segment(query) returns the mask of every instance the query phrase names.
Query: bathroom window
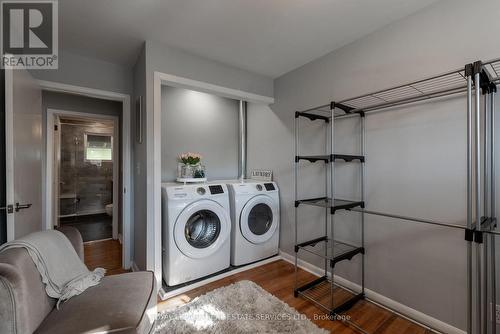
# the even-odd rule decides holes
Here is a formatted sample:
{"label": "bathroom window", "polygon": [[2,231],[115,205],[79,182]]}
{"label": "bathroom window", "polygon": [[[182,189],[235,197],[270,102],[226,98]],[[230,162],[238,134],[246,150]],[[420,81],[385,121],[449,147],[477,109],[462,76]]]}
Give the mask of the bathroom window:
{"label": "bathroom window", "polygon": [[85,145],[85,161],[112,161],[112,135],[99,134],[85,133],[84,141]]}

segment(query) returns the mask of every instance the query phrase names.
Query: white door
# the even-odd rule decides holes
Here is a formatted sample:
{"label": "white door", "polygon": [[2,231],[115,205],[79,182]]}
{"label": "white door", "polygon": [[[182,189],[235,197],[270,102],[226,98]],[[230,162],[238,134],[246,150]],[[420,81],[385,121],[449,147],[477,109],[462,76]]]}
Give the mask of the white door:
{"label": "white door", "polygon": [[11,240],[42,229],[42,102],[41,89],[28,71],[21,69],[5,69],[5,105],[6,165],[7,232],[7,241]]}
{"label": "white door", "polygon": [[219,204],[211,200],[201,200],[187,206],[180,214],[175,222],[174,231],[174,238],[176,245],[183,254],[189,257],[198,259],[208,257],[215,253],[226,241],[230,234],[231,223],[229,215],[225,209]]}
{"label": "white door", "polygon": [[249,200],[244,206],[240,216],[240,227],[242,235],[250,242],[256,244],[264,243],[270,239],[276,231],[278,215],[276,208],[277,208],[277,204],[271,197],[264,195],[258,195]]}

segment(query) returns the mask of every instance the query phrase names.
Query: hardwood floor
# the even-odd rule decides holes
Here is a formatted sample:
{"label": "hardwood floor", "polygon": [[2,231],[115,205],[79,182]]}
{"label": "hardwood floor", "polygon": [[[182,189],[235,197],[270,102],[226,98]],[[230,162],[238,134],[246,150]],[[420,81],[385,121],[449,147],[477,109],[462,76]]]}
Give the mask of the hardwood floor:
{"label": "hardwood floor", "polygon": [[118,240],[104,240],[103,241],[99,241],[84,243],[84,255],[85,263],[90,270],[100,267],[106,269],[106,275],[113,275],[130,271],[122,269],[122,246]]}
{"label": "hardwood floor", "polygon": [[[194,289],[180,295],[159,303],[158,310],[166,310],[187,303],[194,298],[214,289],[243,280],[253,281],[272,294],[305,315],[320,327],[324,328],[334,333],[345,334],[358,333],[355,329],[339,321],[332,321],[326,318],[324,312],[308,301],[293,296],[294,276],[294,269],[293,265],[283,260],[274,262],[233,275]],[[346,313],[352,321],[371,334],[427,334],[431,332],[367,301],[360,301]],[[299,268],[299,284],[309,282],[317,277]],[[336,296],[345,295],[345,291],[339,290]]]}
{"label": "hardwood floor", "polygon": [[[164,301],[159,301],[158,310],[166,310],[187,303],[196,297],[218,288],[243,280],[251,280],[278,298],[305,315],[320,327],[335,333],[344,334],[358,333],[354,328],[339,321],[331,321],[322,310],[303,298],[297,298],[293,297],[294,275],[294,269],[293,265],[283,260],[279,260],[271,263],[229,276]],[[360,301],[345,314],[355,323],[368,333],[373,334],[427,334],[431,332],[411,322],[373,304],[366,301]],[[88,268],[92,270],[97,267],[104,267],[107,271],[107,275],[121,274],[128,271],[122,269],[122,246],[117,240],[106,240],[84,244],[85,262]],[[299,285],[314,280],[315,276],[299,268],[298,274]],[[339,288],[335,294],[335,299],[340,300],[347,298],[349,294]]]}

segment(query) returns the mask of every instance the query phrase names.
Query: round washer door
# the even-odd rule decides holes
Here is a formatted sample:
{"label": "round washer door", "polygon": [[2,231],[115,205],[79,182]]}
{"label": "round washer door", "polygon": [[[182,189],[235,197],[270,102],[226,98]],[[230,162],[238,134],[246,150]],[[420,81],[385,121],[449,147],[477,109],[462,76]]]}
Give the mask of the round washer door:
{"label": "round washer door", "polygon": [[240,216],[240,228],[243,236],[250,242],[256,244],[262,243],[268,241],[272,236],[276,230],[277,226],[277,212],[276,208],[278,204],[270,197],[265,195],[259,195],[250,199],[244,206]]}
{"label": "round washer door", "polygon": [[209,200],[201,200],[191,204],[185,208],[177,218],[174,228],[174,239],[177,246],[182,253],[187,256],[193,258],[203,258],[208,257],[217,251],[226,240],[230,233],[230,219],[226,210],[219,203]]}

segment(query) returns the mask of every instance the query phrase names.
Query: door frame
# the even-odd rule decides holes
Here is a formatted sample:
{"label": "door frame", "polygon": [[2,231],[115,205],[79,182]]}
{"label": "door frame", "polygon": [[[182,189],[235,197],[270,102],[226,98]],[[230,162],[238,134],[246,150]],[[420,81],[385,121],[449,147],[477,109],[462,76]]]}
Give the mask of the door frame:
{"label": "door frame", "polygon": [[[123,268],[127,269],[131,268],[132,260],[132,238],[133,224],[132,191],[132,169],[131,156],[132,152],[131,123],[130,95],[103,90],[42,80],[37,81],[43,91],[48,91],[62,93],[66,93],[107,100],[117,101],[122,103],[122,124],[121,128],[122,140],[121,144],[122,150],[122,158],[123,182],[121,191],[122,195],[122,225],[123,229],[122,242],[123,247],[122,258],[122,264]],[[44,215],[44,228],[49,228],[46,215]],[[46,183],[42,186],[43,194],[46,194]],[[45,202],[43,208],[47,207]]]}
{"label": "door frame", "polygon": [[[0,136],[0,206],[7,206],[6,197],[6,157],[5,136]],[[0,210],[0,245],[7,242],[7,214],[5,210]],[[5,89],[0,89],[0,100],[1,108],[5,108],[0,110],[0,129],[5,129],[5,116],[6,112],[5,105]],[[5,70],[0,68],[0,80],[5,86]]]}
{"label": "door frame", "polygon": [[[5,129],[5,158],[6,190],[14,188],[14,179],[8,175],[12,175],[14,167],[14,154],[13,150],[7,148],[13,146],[13,126],[14,122],[13,117],[13,112],[8,111],[13,109],[13,99],[8,98],[13,95],[13,69],[9,68],[5,68],[4,72],[5,84],[5,123],[4,121]],[[13,224],[13,221],[6,215],[6,226],[7,242],[15,239]],[[6,191],[6,204],[14,203],[15,199],[9,191]]]}
{"label": "door frame", "polygon": [[[118,204],[119,192],[119,167],[121,159],[119,152],[119,117],[115,116],[98,114],[87,113],[48,108],[46,122],[46,150],[45,154],[46,168],[46,211],[46,229],[52,229],[56,221],[56,215],[59,210],[54,210],[54,203],[57,203],[59,190],[56,185],[56,181],[60,180],[60,176],[57,171],[60,166],[55,166],[55,149],[60,150],[60,140],[58,144],[54,141],[55,129],[54,131],[55,118],[67,116],[82,119],[90,119],[113,120],[113,126],[112,142],[113,152],[113,205],[112,228],[112,238],[116,240],[119,239],[118,232],[118,213],[119,208]],[[47,202],[50,199],[51,203]]]}

